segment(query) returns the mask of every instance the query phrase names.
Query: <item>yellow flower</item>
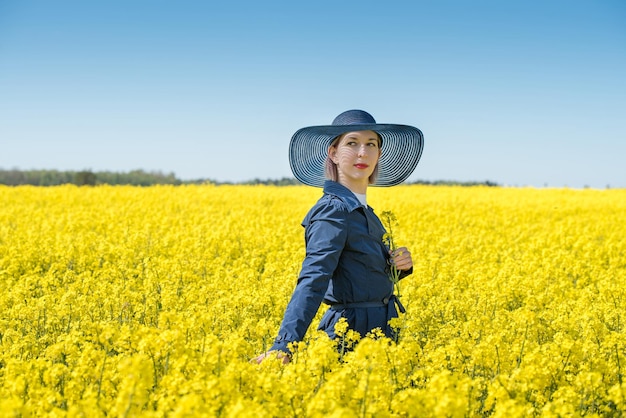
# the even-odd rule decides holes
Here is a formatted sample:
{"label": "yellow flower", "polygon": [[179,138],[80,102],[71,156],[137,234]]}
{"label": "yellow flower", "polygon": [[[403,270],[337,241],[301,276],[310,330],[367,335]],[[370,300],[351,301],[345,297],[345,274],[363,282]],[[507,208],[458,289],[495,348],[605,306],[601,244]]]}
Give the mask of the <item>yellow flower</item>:
{"label": "yellow flower", "polygon": [[361,337],[340,320],[335,330],[349,350],[339,355],[336,342],[315,329],[324,312],[321,308],[303,342],[294,346],[293,361],[285,366],[280,361],[251,365],[249,358],[270,348],[290,296],[304,255],[300,222],[320,192],[309,187],[225,186],[206,185],[177,187],[0,187],[0,393],[0,411],[9,416],[276,416],[492,416],[621,416],[626,414],[624,311],[626,307],[626,224],[621,220],[626,210],[626,190],[599,190],[402,186],[372,189],[371,204],[402,215],[402,231],[391,215],[385,240],[391,248],[400,238],[419,258],[412,280],[403,285],[403,303],[409,310],[390,325],[402,329],[403,337],[396,345],[377,332]]}
{"label": "yellow flower", "polygon": [[383,211],[381,214],[381,218],[383,225],[387,231],[383,236],[383,241],[389,250],[390,251],[389,266],[389,280],[394,284],[395,293],[398,298],[401,296],[400,289],[400,273],[393,260],[393,254],[397,248],[394,240],[393,227],[397,225],[397,220],[395,214],[390,211]]}

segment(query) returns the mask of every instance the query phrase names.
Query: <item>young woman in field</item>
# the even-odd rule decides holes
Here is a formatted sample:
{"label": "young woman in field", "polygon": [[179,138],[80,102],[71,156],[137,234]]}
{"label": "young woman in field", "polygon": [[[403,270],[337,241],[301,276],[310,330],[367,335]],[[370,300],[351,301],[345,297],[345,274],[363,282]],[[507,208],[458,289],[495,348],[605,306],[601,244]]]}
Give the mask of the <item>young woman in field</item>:
{"label": "young woman in field", "polygon": [[304,184],[323,188],[323,195],[306,216],[302,224],[305,229],[306,253],[294,292],[286,309],[280,329],[271,350],[252,360],[258,362],[275,352],[286,364],[290,359],[289,343],[302,341],[322,302],[330,306],[318,326],[332,338],[336,338],[334,327],[341,317],[346,318],[349,327],[363,336],[378,327],[389,338],[396,337],[389,325],[389,320],[398,316],[398,310],[405,311],[393,291],[393,284],[389,277],[392,263],[400,272],[400,279],[412,273],[413,262],[410,251],[403,246],[392,253],[382,240],[386,229],[365,199],[368,185],[393,186],[406,180],[416,167],[423,149],[423,135],[416,127],[393,124],[377,124],[370,114],[361,110],[349,110],[337,116],[331,125],[306,127],[297,131],[290,141],[290,164],[295,177]]}

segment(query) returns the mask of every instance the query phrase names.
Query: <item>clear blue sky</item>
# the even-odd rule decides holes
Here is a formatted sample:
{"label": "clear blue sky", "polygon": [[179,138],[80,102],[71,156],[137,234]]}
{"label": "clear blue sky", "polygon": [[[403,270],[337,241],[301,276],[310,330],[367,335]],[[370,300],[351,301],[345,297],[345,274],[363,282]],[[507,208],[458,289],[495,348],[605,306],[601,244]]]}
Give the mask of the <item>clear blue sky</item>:
{"label": "clear blue sky", "polygon": [[379,122],[412,124],[425,134],[424,156],[410,180],[493,181],[504,185],[545,187],[626,187],[626,2],[622,0],[404,1],[161,1],[157,0],[63,1],[0,0],[0,168],[117,171],[139,169],[172,172],[182,179],[209,178],[224,181],[291,177],[287,156],[289,138],[297,129],[309,125],[329,124],[339,112],[357,107],[371,112]]}

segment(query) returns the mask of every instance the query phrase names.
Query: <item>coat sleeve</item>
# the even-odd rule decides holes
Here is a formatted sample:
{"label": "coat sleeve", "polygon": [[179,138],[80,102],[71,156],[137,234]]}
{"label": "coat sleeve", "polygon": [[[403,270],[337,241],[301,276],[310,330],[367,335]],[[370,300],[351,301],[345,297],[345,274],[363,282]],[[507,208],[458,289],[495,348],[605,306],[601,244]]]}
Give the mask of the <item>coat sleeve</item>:
{"label": "coat sleeve", "polygon": [[347,212],[342,206],[329,204],[316,210],[306,218],[304,223],[305,229],[306,255],[298,279],[297,285],[287,306],[279,332],[271,349],[289,352],[288,343],[301,341],[306,333],[322,302],[330,281],[338,264],[340,255],[345,245],[347,238],[347,230],[346,226]]}
{"label": "coat sleeve", "polygon": [[413,267],[408,268],[410,269],[405,270],[401,270],[399,276],[399,280],[401,280],[410,275],[413,273]]}

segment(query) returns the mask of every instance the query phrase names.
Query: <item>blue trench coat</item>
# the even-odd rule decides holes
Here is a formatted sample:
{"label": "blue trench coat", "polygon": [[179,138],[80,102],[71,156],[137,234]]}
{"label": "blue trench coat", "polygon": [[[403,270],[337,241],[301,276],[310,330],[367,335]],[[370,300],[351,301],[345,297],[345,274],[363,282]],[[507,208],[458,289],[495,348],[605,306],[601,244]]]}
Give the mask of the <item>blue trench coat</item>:
{"label": "blue trench coat", "polygon": [[[288,343],[302,341],[322,302],[330,306],[320,322],[319,329],[325,331],[331,338],[335,338],[334,326],[341,317],[345,317],[350,328],[360,333],[362,337],[375,328],[380,328],[388,337],[393,338],[393,331],[388,324],[389,320],[398,316],[397,309],[404,310],[393,293],[393,285],[389,278],[389,251],[382,240],[386,230],[370,206],[364,207],[350,190],[337,182],[327,181],[324,186],[324,194],[308,213],[302,224],[305,229],[306,253],[294,292],[286,309],[280,329],[271,349],[289,352]],[[401,278],[411,273],[412,269],[402,272]]]}

